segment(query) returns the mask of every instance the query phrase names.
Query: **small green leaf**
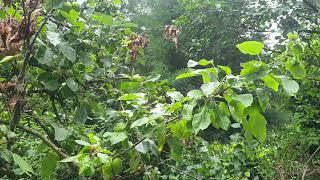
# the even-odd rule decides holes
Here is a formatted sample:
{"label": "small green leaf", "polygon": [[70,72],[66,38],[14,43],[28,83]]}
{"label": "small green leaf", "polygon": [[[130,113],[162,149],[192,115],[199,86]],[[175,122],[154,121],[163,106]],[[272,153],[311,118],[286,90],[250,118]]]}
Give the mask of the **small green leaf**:
{"label": "small green leaf", "polygon": [[261,88],[257,88],[256,90],[256,94],[257,94],[260,106],[263,111],[267,111],[266,110],[269,105],[269,103],[270,99],[268,94],[267,91]]}
{"label": "small green leaf", "polygon": [[198,65],[198,62],[191,60],[189,60],[187,64],[187,65],[189,68],[194,67]]}
{"label": "small green leaf", "polygon": [[179,101],[184,97],[180,92],[176,91],[170,91],[172,92],[167,92],[166,95],[170,97],[172,101],[172,102]]}
{"label": "small green leaf", "polygon": [[260,42],[254,41],[247,41],[237,45],[236,47],[244,54],[254,55],[258,55],[261,54],[262,51],[264,47],[264,44]]}
{"label": "small green leaf", "polygon": [[57,80],[51,80],[45,84],[46,89],[48,89],[50,91],[54,91],[59,88],[59,84]]}
{"label": "small green leaf", "polygon": [[28,172],[33,173],[33,170],[29,163],[23,159],[20,155],[13,153],[12,154],[13,160],[19,167],[23,172],[28,174],[30,173]]}

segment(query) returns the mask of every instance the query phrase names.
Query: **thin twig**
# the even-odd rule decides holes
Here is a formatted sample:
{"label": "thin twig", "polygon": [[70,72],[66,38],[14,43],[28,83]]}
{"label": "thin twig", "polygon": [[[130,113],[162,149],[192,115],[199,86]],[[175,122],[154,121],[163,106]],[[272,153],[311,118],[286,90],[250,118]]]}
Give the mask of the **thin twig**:
{"label": "thin twig", "polygon": [[308,164],[310,161],[320,149],[320,145],[309,158],[306,163],[305,162],[303,174],[301,179],[304,180],[308,167]]}

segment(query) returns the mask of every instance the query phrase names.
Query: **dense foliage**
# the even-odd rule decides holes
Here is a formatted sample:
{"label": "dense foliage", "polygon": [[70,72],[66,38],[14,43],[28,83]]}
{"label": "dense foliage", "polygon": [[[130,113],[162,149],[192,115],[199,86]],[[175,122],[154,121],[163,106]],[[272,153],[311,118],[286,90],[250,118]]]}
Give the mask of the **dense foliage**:
{"label": "dense foliage", "polygon": [[61,0],[3,0],[0,4],[0,94],[0,179],[206,179],[292,179],[319,178],[319,101],[319,59],[320,55],[319,18],[320,3],[310,0],[300,1],[292,0],[288,1],[250,0],[239,1],[229,0],[216,1],[206,0],[79,0],[75,1]]}

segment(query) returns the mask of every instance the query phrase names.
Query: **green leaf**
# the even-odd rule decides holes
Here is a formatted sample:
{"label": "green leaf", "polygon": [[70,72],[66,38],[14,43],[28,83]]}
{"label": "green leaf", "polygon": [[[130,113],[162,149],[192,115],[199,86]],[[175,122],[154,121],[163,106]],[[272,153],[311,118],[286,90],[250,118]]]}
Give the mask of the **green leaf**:
{"label": "green leaf", "polygon": [[271,75],[268,75],[262,78],[263,82],[264,80],[265,85],[271,89],[276,92],[278,91],[279,83],[277,79]]}
{"label": "green leaf", "polygon": [[244,54],[254,55],[258,55],[261,54],[262,51],[264,47],[264,44],[260,42],[254,41],[247,41],[237,45],[236,47]]}
{"label": "green leaf", "polygon": [[104,25],[111,26],[113,24],[113,20],[112,16],[107,15],[99,13],[95,13],[92,17],[93,20],[95,20]]}
{"label": "green leaf", "polygon": [[218,67],[223,70],[226,74],[226,75],[230,75],[232,72],[231,68],[226,66],[221,66],[219,65]]}
{"label": "green leaf", "polygon": [[30,173],[28,172],[33,173],[33,170],[29,163],[26,161],[20,156],[18,154],[12,153],[13,160],[19,167],[23,172],[28,174]]}
{"label": "green leaf", "polygon": [[189,121],[190,120],[192,119],[193,111],[194,106],[193,105],[185,104],[183,107],[183,109],[181,111],[182,118]]}
{"label": "green leaf", "polygon": [[21,55],[17,55],[13,56],[5,56],[2,60],[1,58],[0,64],[1,64],[15,60],[18,56],[19,56]]}
{"label": "green leaf", "polygon": [[66,0],[46,0],[45,3],[46,10],[47,9],[54,9],[61,8]]}
{"label": "green leaf", "polygon": [[209,61],[205,59],[201,59],[198,63],[198,65],[202,66],[206,66],[211,64],[212,65],[213,65],[213,61]]}
{"label": "green leaf", "polygon": [[72,78],[68,78],[66,81],[67,86],[74,92],[78,91],[79,89],[78,83],[73,80]]}
{"label": "green leaf", "polygon": [[181,74],[176,77],[176,80],[186,78],[197,76],[198,75],[192,72],[189,72]]}
{"label": "green leaf", "polygon": [[113,132],[110,138],[110,141],[112,145],[116,144],[125,140],[126,138],[127,140],[127,134],[123,132],[115,132],[114,134]]}
{"label": "green leaf", "polygon": [[118,98],[118,100],[127,101],[132,101],[141,97],[135,94],[125,94],[123,95],[122,96]]}
{"label": "green leaf", "polygon": [[40,171],[40,175],[42,178],[51,177],[51,174],[52,176],[57,166],[58,158],[55,154],[51,153],[48,153],[46,157],[42,160],[41,165]]}
{"label": "green leaf", "polygon": [[299,84],[296,81],[292,80],[291,80],[287,77],[286,76],[282,76],[281,78],[282,82],[282,85],[285,92],[290,96],[296,96],[294,95],[298,92],[299,88]]}
{"label": "green leaf", "polygon": [[184,97],[180,92],[176,91],[171,91],[173,92],[167,92],[166,95],[170,97],[172,101],[172,102],[179,101]]}
{"label": "green leaf", "polygon": [[59,88],[59,84],[57,80],[51,80],[45,84],[46,89],[48,89],[50,91],[54,91]]}
{"label": "green leaf", "polygon": [[302,79],[306,77],[306,71],[304,65],[300,62],[294,61],[296,62],[291,61],[287,61],[285,64],[286,69],[290,72],[295,79]]}
{"label": "green leaf", "polygon": [[204,130],[208,128],[208,127],[211,123],[210,114],[207,110],[207,107],[205,106],[203,106],[198,114],[195,114],[192,121],[192,126],[195,133],[196,135],[200,130]]}
{"label": "green leaf", "polygon": [[112,0],[115,5],[120,6],[122,4],[122,0]]}
{"label": "green leaf", "polygon": [[73,162],[78,160],[78,156],[73,156],[66,158],[58,162],[68,163],[69,162]]}
{"label": "green leaf", "polygon": [[240,123],[241,123],[244,118],[244,111],[245,107],[240,103],[236,101],[231,101],[229,104],[229,109],[234,120]]}
{"label": "green leaf", "polygon": [[187,93],[187,97],[189,97],[193,99],[201,99],[204,95],[202,91],[197,89],[193,90],[192,90]]}
{"label": "green leaf", "polygon": [[212,83],[203,84],[201,87],[201,89],[205,96],[208,97],[214,93],[218,88],[220,85],[220,83],[218,82],[210,82]]}
{"label": "green leaf", "polygon": [[266,140],[267,133],[266,126],[267,123],[263,115],[256,110],[251,110],[251,113],[250,111],[249,116],[250,118],[248,123],[251,130],[251,132],[256,139],[262,143]]}
{"label": "green leaf", "polygon": [[63,43],[58,44],[58,48],[61,53],[62,51],[62,53],[66,58],[72,62],[75,62],[76,60],[76,53],[75,49],[71,47],[71,45],[67,42],[61,42]]}
{"label": "green leaf", "polygon": [[232,96],[233,99],[240,102],[240,103],[244,105],[244,107],[248,107],[251,106],[252,102],[253,104],[253,98],[252,94],[243,94],[239,95],[236,95]]}
{"label": "green leaf", "polygon": [[6,12],[4,10],[0,10],[0,20],[6,19]]}
{"label": "green leaf", "polygon": [[76,143],[80,145],[86,146],[90,146],[91,144],[88,142],[81,140],[75,140]]}
{"label": "green leaf", "polygon": [[240,75],[245,77],[248,80],[255,80],[263,77],[267,75],[269,71],[270,71],[268,67],[264,62],[258,61],[248,61],[250,62],[242,63],[241,64],[241,65],[243,68],[240,73]]}
{"label": "green leaf", "polygon": [[54,56],[54,54],[50,48],[49,47],[45,47],[43,48],[39,48],[39,50],[38,50],[36,58],[39,63],[43,64],[48,65],[50,66],[50,62],[51,63]]}
{"label": "green leaf", "polygon": [[177,138],[187,138],[191,136],[192,135],[192,131],[188,128],[187,123],[188,123],[187,120],[182,120],[174,124],[170,125],[170,131],[171,131],[173,136]]}
{"label": "green leaf", "polygon": [[270,99],[267,91],[261,88],[257,88],[256,91],[256,95],[257,93],[259,103],[262,110],[265,111],[266,111],[266,110],[269,105],[269,103]]}
{"label": "green leaf", "polygon": [[54,126],[55,134],[55,140],[59,141],[63,141],[67,139],[70,135],[70,133],[67,129],[60,127]]}
{"label": "green leaf", "polygon": [[145,117],[142,118],[135,121],[131,124],[131,128],[138,127],[142,126],[148,123],[149,122],[149,118]]}
{"label": "green leaf", "polygon": [[88,116],[87,113],[87,109],[85,105],[80,105],[77,109],[75,114],[75,118],[76,122],[81,123],[79,124],[84,124],[87,120]]}
{"label": "green leaf", "polygon": [[60,34],[55,32],[49,31],[47,33],[47,37],[49,41],[52,45],[56,46],[61,43],[61,41]]}

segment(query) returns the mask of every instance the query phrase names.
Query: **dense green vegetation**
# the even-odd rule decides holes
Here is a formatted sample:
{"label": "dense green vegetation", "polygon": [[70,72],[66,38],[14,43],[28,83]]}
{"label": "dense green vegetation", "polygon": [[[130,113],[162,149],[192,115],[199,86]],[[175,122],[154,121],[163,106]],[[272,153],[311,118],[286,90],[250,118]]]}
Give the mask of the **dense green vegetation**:
{"label": "dense green vegetation", "polygon": [[167,179],[320,179],[320,119],[320,73],[320,1],[313,0],[152,0],[2,0],[0,7],[0,179],[142,179],[146,180]]}

